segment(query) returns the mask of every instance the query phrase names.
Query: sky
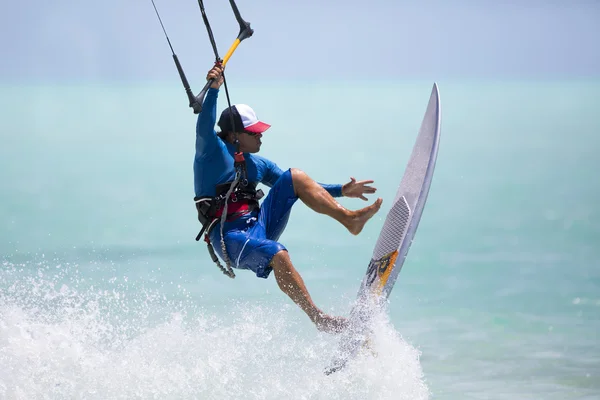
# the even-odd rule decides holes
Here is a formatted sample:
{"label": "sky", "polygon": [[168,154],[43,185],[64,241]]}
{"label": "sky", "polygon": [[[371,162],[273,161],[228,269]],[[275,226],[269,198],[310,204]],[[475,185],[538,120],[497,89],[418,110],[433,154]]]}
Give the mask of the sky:
{"label": "sky", "polygon": [[[236,0],[240,11],[255,31],[252,37],[242,42],[228,64],[228,72],[250,79],[351,79],[532,78],[594,78],[600,76],[600,1],[596,0],[494,0],[362,0]],[[2,56],[0,63],[0,82],[130,81],[171,80],[176,72],[168,45],[150,0],[106,0],[99,2],[74,0],[4,2],[2,6],[0,45]],[[155,0],[173,46],[188,75],[204,75],[215,60],[196,0]],[[237,35],[239,28],[227,0],[205,0],[205,7],[222,57]]]}

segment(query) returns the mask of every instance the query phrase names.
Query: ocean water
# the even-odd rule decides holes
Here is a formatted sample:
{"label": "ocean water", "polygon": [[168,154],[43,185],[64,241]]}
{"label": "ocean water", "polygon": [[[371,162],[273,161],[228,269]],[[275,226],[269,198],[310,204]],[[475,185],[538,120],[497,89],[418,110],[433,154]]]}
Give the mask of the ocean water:
{"label": "ocean water", "polygon": [[[195,213],[192,169],[195,119],[177,82],[141,84],[1,85],[0,99],[0,399],[505,399],[600,399],[600,160],[599,81],[441,81],[442,135],[438,160],[428,202],[411,249],[390,298],[388,312],[378,318],[373,346],[377,355],[363,355],[346,370],[328,377],[322,373],[337,346],[337,337],[317,332],[306,316],[279,290],[273,277],[263,281],[242,270],[233,281],[223,275],[212,262],[203,243],[193,241],[199,228]],[[320,182],[343,183],[351,177],[374,180],[384,205],[359,236],[352,236],[340,225],[298,203],[282,238],[316,303],[329,313],[346,315],[354,298],[414,142],[433,82],[275,82],[250,85],[231,81],[232,102],[252,104],[260,118],[274,125],[264,136],[262,153],[284,168],[299,167]],[[356,208],[366,205],[358,199],[339,199],[345,207]],[[218,109],[227,105],[222,92]]]}

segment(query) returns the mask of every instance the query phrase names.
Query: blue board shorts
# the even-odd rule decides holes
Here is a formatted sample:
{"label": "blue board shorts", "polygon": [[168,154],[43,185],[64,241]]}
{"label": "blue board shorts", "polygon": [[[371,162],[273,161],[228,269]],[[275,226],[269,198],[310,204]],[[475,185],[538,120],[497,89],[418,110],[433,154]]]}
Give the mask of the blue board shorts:
{"label": "blue board shorts", "polygon": [[[226,222],[224,226],[224,235],[226,248],[233,268],[252,270],[259,278],[267,278],[272,270],[270,263],[274,255],[282,250],[287,250],[285,246],[278,241],[288,222],[292,207],[298,198],[294,190],[291,170],[287,169],[275,183],[263,201],[259,211],[250,217],[244,217],[232,222]],[[220,232],[220,220],[211,231],[210,238],[216,253],[223,259],[221,247]]]}

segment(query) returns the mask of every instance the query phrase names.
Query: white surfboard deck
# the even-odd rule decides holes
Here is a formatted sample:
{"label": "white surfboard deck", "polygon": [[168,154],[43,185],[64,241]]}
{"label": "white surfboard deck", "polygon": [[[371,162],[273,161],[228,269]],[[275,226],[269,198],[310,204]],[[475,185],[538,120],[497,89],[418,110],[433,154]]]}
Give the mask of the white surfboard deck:
{"label": "white surfboard deck", "polygon": [[387,215],[375,247],[366,273],[360,286],[357,298],[349,317],[350,327],[342,334],[339,347],[330,366],[324,371],[327,375],[340,370],[363,348],[368,348],[369,328],[370,317],[387,300],[405,260],[417,229],[427,198],[435,167],[439,143],[441,119],[441,109],[438,86],[434,83],[425,114],[409,160],[395,197],[393,204]]}

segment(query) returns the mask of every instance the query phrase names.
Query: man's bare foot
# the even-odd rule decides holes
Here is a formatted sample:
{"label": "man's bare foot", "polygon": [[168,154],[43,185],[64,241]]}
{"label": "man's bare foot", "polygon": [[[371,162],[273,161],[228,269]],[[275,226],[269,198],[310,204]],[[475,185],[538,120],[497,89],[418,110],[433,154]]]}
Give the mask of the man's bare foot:
{"label": "man's bare foot", "polygon": [[354,211],[349,223],[345,225],[353,235],[358,235],[362,230],[367,221],[374,215],[378,212],[380,208],[382,203],[382,199],[378,198],[374,203],[366,207],[359,210]]}
{"label": "man's bare foot", "polygon": [[313,320],[318,330],[323,332],[335,334],[339,334],[348,327],[348,319],[341,317],[333,317],[323,313],[319,313]]}

